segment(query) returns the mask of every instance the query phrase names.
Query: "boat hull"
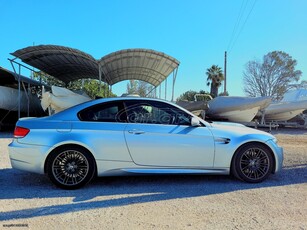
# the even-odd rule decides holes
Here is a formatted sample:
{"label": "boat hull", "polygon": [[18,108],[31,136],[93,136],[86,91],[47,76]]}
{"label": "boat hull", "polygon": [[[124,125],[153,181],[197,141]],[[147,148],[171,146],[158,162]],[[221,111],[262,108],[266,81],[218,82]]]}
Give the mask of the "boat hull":
{"label": "boat hull", "polygon": [[272,104],[265,110],[265,120],[272,121],[286,121],[291,119],[303,112],[303,111],[307,109],[307,100],[300,100],[302,101],[283,102]]}
{"label": "boat hull", "polygon": [[59,112],[68,108],[87,101],[92,100],[88,96],[80,95],[73,92],[65,88],[60,87],[52,86],[52,93],[50,92],[46,92],[42,94],[41,107],[42,105],[43,110],[45,110],[49,107],[54,110],[55,113]]}
{"label": "boat hull", "polygon": [[222,112],[218,114],[215,115],[215,118],[220,119],[227,119],[228,121],[235,122],[249,122],[253,120],[260,108],[258,105],[257,107],[251,108],[250,109],[236,110],[226,112]]}
{"label": "boat hull", "polygon": [[258,97],[254,98],[250,97],[218,97],[208,102],[209,109],[207,110],[206,115],[213,120],[226,120],[234,122],[248,122],[252,121],[258,112],[260,110],[264,109],[270,104],[271,100],[269,97]]}
{"label": "boat hull", "polygon": [[[17,89],[8,87],[6,86],[0,86],[0,109],[11,111],[18,111],[18,107],[19,107],[18,103],[19,99],[19,94]],[[29,112],[42,112],[42,110],[40,106],[40,102],[37,96],[32,94],[28,95],[23,91],[20,91],[20,112],[28,112],[28,105],[29,107]],[[29,105],[28,102],[27,95],[29,98]]]}
{"label": "boat hull", "polygon": [[305,109],[298,109],[300,110],[289,111],[280,113],[272,114],[265,115],[265,119],[267,120],[274,121],[287,121],[293,118],[302,113]]}

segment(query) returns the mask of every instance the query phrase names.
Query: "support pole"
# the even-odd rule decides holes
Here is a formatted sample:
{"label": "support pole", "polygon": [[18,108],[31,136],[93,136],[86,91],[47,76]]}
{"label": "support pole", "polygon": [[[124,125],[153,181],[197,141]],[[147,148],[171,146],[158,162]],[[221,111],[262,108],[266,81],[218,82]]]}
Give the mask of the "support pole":
{"label": "support pole", "polygon": [[20,115],[21,103],[21,87],[20,76],[21,68],[19,64],[18,77],[18,119],[20,119]]}
{"label": "support pole", "polygon": [[167,77],[165,80],[165,99],[166,101],[167,93]]}
{"label": "support pole", "polygon": [[101,67],[99,63],[98,67],[99,73],[99,94],[101,91]]}
{"label": "support pole", "polygon": [[174,87],[175,81],[174,77],[174,73],[173,71],[173,75],[172,88],[172,93],[171,100],[173,103],[174,97]]}
{"label": "support pole", "polygon": [[31,91],[30,85],[28,82],[28,92],[27,90],[28,97],[27,114],[28,118],[30,115],[30,105]]}
{"label": "support pole", "polygon": [[178,68],[177,68],[173,71],[173,75],[172,90],[172,96],[171,100],[173,103],[174,99],[174,94],[175,86],[174,88],[175,84],[177,73]]}
{"label": "support pole", "polygon": [[226,76],[227,70],[226,72],[227,66],[227,51],[225,51],[224,64],[224,96],[226,96],[227,89],[226,88],[227,81],[226,80]]}

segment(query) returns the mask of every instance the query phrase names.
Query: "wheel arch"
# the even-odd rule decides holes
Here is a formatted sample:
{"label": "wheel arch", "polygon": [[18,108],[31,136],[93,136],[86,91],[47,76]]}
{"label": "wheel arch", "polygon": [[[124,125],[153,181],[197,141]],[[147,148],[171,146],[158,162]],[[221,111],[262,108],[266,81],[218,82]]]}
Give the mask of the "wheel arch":
{"label": "wheel arch", "polygon": [[46,158],[44,164],[44,173],[47,173],[47,163],[52,154],[53,154],[61,149],[63,149],[69,147],[75,147],[80,148],[84,150],[93,157],[94,161],[95,169],[95,173],[97,176],[97,165],[96,160],[94,156],[91,151],[87,148],[81,145],[73,143],[66,143],[68,144],[63,144],[58,146],[50,151],[50,152]]}
{"label": "wheel arch", "polygon": [[[247,142],[240,145],[235,151],[232,157],[231,162],[230,169],[232,169],[234,163],[234,159],[236,155],[240,150],[242,148],[246,146],[247,145],[252,144],[256,144],[261,145],[269,149],[270,151],[271,157],[272,155],[273,163],[272,172],[270,173],[274,173],[276,169],[276,157],[274,153],[274,152],[270,146],[265,143],[258,141],[249,141],[251,142]],[[231,170],[230,171],[231,173]]]}

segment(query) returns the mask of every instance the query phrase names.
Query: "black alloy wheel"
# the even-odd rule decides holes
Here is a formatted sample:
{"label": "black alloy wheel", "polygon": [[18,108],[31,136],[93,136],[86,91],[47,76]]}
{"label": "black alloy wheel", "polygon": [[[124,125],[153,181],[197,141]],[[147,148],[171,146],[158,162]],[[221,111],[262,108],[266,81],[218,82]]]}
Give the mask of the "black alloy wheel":
{"label": "black alloy wheel", "polygon": [[258,143],[251,143],[243,146],[237,150],[233,159],[231,172],[234,176],[244,181],[252,183],[258,183],[264,180],[272,173],[273,165],[273,158],[271,150],[266,146],[262,144]]}
{"label": "black alloy wheel", "polygon": [[95,174],[95,163],[94,159],[90,153],[84,149],[75,146],[71,147],[67,147],[61,148],[52,153],[48,160],[47,165],[47,173],[51,181],[57,186],[64,189],[76,189],[81,187],[85,185],[91,181]]}

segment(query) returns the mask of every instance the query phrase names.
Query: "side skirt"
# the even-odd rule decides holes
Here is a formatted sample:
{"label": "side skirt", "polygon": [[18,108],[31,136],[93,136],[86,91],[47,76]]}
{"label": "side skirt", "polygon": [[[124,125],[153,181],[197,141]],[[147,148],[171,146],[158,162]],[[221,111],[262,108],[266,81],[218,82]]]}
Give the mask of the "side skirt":
{"label": "side skirt", "polygon": [[131,168],[127,168],[125,169],[121,169],[121,171],[123,171],[127,173],[140,174],[203,174],[222,175],[228,175],[230,171],[229,170],[228,168],[220,169],[176,169],[168,168],[170,169],[156,168],[144,169],[146,168],[139,169]]}

